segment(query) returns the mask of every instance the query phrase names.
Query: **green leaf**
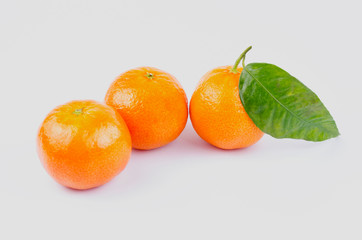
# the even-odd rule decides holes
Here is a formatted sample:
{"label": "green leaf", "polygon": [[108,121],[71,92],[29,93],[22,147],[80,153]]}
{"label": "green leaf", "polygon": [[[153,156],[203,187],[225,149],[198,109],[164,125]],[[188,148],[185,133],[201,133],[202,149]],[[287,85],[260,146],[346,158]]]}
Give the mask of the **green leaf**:
{"label": "green leaf", "polygon": [[310,141],[322,141],[338,136],[339,132],[335,122],[329,112],[320,100],[317,95],[297,79],[282,69],[274,65],[265,63],[250,63],[243,70],[240,77],[239,88],[240,97],[246,111],[255,124],[264,132],[276,138],[287,138],[302,139]]}

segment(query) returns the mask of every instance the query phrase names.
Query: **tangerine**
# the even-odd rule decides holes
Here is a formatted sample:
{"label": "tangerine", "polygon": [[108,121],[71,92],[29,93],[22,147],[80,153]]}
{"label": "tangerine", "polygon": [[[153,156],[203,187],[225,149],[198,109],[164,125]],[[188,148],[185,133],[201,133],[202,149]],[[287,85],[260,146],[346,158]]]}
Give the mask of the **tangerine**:
{"label": "tangerine", "polygon": [[39,130],[37,138],[38,153],[42,163],[47,172],[59,183],[67,187],[78,189],[87,189],[99,186],[108,182],[124,169],[130,157],[131,151],[131,139],[129,131],[125,123],[119,114],[109,106],[90,100],[85,101],[73,101],[63,105],[59,106],[49,113],[43,122]]}
{"label": "tangerine", "polygon": [[111,85],[107,92],[105,99],[106,103],[116,109],[124,119],[130,131],[133,147],[137,149],[147,150],[157,148],[165,145],[177,138],[183,130],[186,124],[188,116],[187,97],[182,87],[175,77],[170,74],[156,68],[150,67],[139,67],[125,72],[118,77]]}
{"label": "tangerine", "polygon": [[263,132],[255,125],[246,112],[240,99],[238,85],[241,72],[243,68],[238,66],[241,59],[241,55],[234,66],[224,66],[213,69],[204,75],[200,81],[193,94],[190,103],[190,116],[193,127],[199,136],[208,143],[222,149],[234,149],[247,147],[257,142],[263,136]]}

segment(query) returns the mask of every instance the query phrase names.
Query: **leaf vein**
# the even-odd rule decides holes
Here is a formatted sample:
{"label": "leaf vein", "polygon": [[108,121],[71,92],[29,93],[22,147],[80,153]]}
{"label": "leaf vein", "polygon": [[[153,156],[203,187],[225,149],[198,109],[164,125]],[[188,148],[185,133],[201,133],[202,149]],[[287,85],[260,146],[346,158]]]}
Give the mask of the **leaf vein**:
{"label": "leaf vein", "polygon": [[251,77],[270,95],[277,103],[285,109],[296,118],[308,125],[314,125],[313,123],[306,120],[302,118],[295,113],[290,110],[275,97],[260,81],[251,74],[252,73],[248,71],[247,67],[244,68]]}

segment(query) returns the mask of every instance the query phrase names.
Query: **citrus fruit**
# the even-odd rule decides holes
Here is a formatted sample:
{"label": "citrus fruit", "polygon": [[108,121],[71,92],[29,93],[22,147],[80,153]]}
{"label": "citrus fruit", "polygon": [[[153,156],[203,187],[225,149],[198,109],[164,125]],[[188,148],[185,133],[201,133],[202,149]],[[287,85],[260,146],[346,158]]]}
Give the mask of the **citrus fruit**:
{"label": "citrus fruit", "polygon": [[175,77],[170,74],[156,68],[150,67],[140,67],[128,71],[120,75],[111,85],[107,92],[105,99],[106,103],[116,109],[124,119],[130,131],[133,147],[137,149],[147,150],[157,148],[165,145],[177,138],[184,128],[188,119],[187,98],[182,87]]}
{"label": "citrus fruit", "polygon": [[37,138],[38,153],[42,163],[47,172],[59,183],[67,187],[78,189],[87,189],[99,186],[109,181],[124,169],[130,157],[131,151],[131,139],[129,131],[121,116],[113,109],[106,105],[95,101],[87,100],[85,101],[73,101],[63,105],[59,106],[49,113],[43,122],[39,130]]}
{"label": "citrus fruit", "polygon": [[234,149],[247,147],[257,142],[263,136],[263,132],[256,126],[245,111],[240,99],[238,85],[242,68],[238,66],[240,59],[233,66],[224,66],[213,69],[205,74],[200,81],[193,94],[190,103],[190,117],[194,128],[198,135],[207,142],[219,148],[226,149]]}

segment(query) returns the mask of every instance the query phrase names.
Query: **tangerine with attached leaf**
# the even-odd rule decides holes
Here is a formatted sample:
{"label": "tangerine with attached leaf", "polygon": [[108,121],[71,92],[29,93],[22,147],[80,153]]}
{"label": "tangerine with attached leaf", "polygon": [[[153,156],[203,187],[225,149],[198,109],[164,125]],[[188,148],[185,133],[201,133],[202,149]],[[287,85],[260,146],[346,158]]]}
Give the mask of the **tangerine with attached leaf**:
{"label": "tangerine with attached leaf", "polygon": [[192,96],[190,103],[190,116],[194,129],[201,138],[212,145],[222,149],[234,149],[247,147],[257,142],[263,136],[263,132],[255,125],[246,112],[239,97],[239,91],[238,87],[240,75],[243,68],[237,66],[247,51],[239,57],[234,66],[228,66],[218,67],[210,71],[203,76]]}

